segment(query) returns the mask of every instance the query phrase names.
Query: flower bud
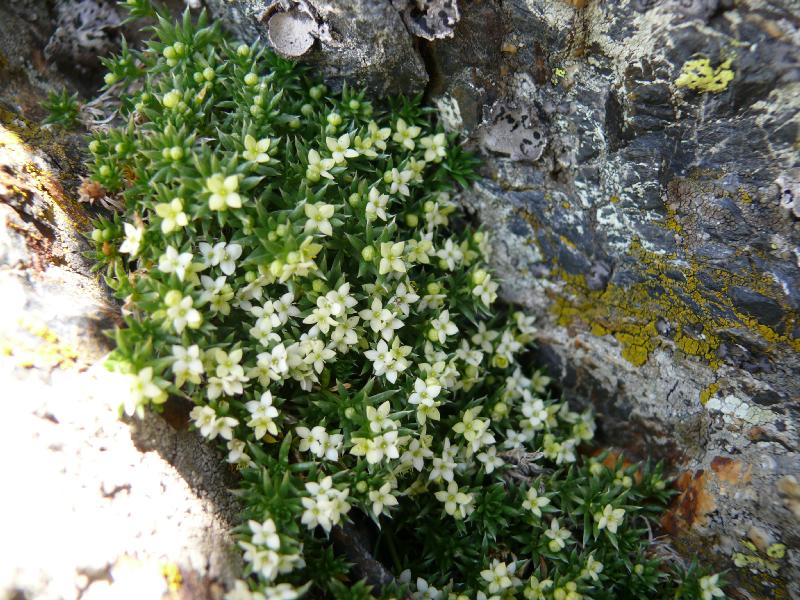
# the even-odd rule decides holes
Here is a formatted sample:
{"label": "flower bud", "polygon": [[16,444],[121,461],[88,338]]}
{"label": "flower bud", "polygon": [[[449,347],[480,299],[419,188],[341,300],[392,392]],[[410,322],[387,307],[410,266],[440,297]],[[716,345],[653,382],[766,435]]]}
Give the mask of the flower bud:
{"label": "flower bud", "polygon": [[485,270],[481,269],[476,269],[472,274],[471,279],[474,285],[479,285],[485,282],[488,274]]}
{"label": "flower bud", "polygon": [[327,119],[328,123],[333,127],[337,127],[342,124],[342,117],[336,112],[328,114]]}
{"label": "flower bud", "polygon": [[348,105],[351,111],[357,111],[360,107],[360,102],[355,99],[351,99]]}
{"label": "flower bud", "polygon": [[302,104],[300,111],[302,115],[306,117],[310,117],[313,114],[314,110],[313,106],[310,104],[304,104],[303,106]]}
{"label": "flower bud", "polygon": [[362,258],[367,262],[373,261],[375,257],[375,250],[373,246],[366,246],[362,249],[361,254]]}
{"label": "flower bud", "polygon": [[179,146],[175,146],[170,149],[170,156],[173,161],[177,161],[184,157],[184,153],[183,149]]}
{"label": "flower bud", "polygon": [[175,108],[181,100],[181,96],[180,92],[176,90],[172,90],[164,95],[162,99],[162,103],[166,108],[171,109]]}
{"label": "flower bud", "polygon": [[356,489],[359,493],[363,494],[367,492],[369,488],[368,484],[366,482],[362,480],[363,481],[358,481],[356,485]]}
{"label": "flower bud", "polygon": [[112,85],[117,82],[117,76],[113,73],[107,73],[104,77],[104,81],[108,86]]}
{"label": "flower bud", "polygon": [[349,196],[348,201],[351,206],[354,207],[358,206],[360,202],[360,196],[358,193],[354,193]]}
{"label": "flower bud", "polygon": [[324,281],[320,279],[315,279],[312,284],[312,289],[315,293],[320,294],[324,293],[326,290],[326,286]]}
{"label": "flower bud", "polygon": [[419,217],[413,213],[409,213],[405,215],[405,222],[408,227],[414,228],[418,226],[419,222]]}
{"label": "flower bud", "polygon": [[438,336],[438,332],[433,328],[429,328],[427,332],[427,338],[432,342],[438,342],[439,337]]}
{"label": "flower bud", "polygon": [[439,294],[441,291],[441,285],[436,282],[431,282],[427,284],[426,289],[428,294],[433,295]]}
{"label": "flower bud", "polygon": [[247,44],[242,44],[238,46],[237,51],[236,51],[238,56],[243,57],[247,57],[250,53],[250,48]]}
{"label": "flower bud", "polygon": [[100,144],[98,140],[92,140],[89,144],[88,149],[89,147],[90,153],[91,152],[96,154],[100,149]]}
{"label": "flower bud", "polygon": [[102,230],[98,229],[94,229],[91,234],[91,237],[93,241],[98,243],[102,241],[103,239],[103,234]]}
{"label": "flower bud", "polygon": [[257,84],[258,82],[258,76],[254,73],[251,72],[244,76],[244,83],[249,86],[253,86]]}
{"label": "flower bud", "polygon": [[211,81],[215,78],[216,74],[215,70],[214,69],[210,67],[206,67],[202,72],[202,74],[203,78],[207,81]]}

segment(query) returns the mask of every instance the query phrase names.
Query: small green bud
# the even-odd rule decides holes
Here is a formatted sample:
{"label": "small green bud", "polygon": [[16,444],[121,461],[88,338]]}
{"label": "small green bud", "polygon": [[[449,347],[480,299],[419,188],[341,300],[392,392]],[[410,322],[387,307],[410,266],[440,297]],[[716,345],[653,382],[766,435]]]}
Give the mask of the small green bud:
{"label": "small green bud", "polygon": [[91,152],[95,154],[99,152],[100,148],[100,144],[98,140],[92,140],[89,144],[88,149],[89,147],[90,153]]}
{"label": "small green bud", "polygon": [[291,119],[288,124],[291,129],[299,129],[301,125],[301,120],[295,117],[296,118]]}
{"label": "small green bud", "polygon": [[124,144],[120,142],[116,144],[114,148],[116,153],[120,155],[124,154],[125,148]]}
{"label": "small green bud", "polygon": [[112,174],[111,168],[107,165],[103,165],[98,170],[99,174],[103,177],[108,177]]}
{"label": "small green bud", "polygon": [[360,202],[361,197],[358,193],[354,193],[349,196],[348,201],[348,203],[353,207],[357,207]]}
{"label": "small green bud", "polygon": [[428,213],[433,211],[434,209],[434,202],[430,200],[429,200],[425,202],[423,207],[425,212]]}
{"label": "small green bud", "polygon": [[194,73],[193,74],[193,78],[195,82],[199,84],[200,83],[204,80],[203,76],[201,72],[196,72]]}
{"label": "small green bud", "polygon": [[641,564],[636,564],[634,567],[634,572],[638,575],[642,575],[644,572],[644,566]]}
{"label": "small green bud", "polygon": [[473,239],[476,243],[480,243],[484,240],[485,236],[484,232],[479,231],[474,233],[472,237]]}
{"label": "small green bud", "polygon": [[315,279],[312,284],[312,289],[315,293],[320,294],[324,293],[326,290],[326,286],[324,281],[320,279]]}
{"label": "small green bud", "polygon": [[445,259],[441,259],[438,261],[438,265],[441,270],[447,270],[448,266],[448,264],[446,260]]}
{"label": "small green bud", "polygon": [[163,148],[161,153],[163,158],[166,160],[169,160],[170,158],[170,148]]}
{"label": "small green bud", "polygon": [[313,106],[310,104],[305,104],[301,107],[300,111],[303,116],[308,117],[309,117],[313,114],[314,110]]}
{"label": "small green bud", "polygon": [[441,291],[441,285],[436,282],[431,282],[427,284],[426,289],[428,294],[433,295],[439,294]]}
{"label": "small green bud", "polygon": [[177,56],[174,47],[170,46],[166,46],[162,52],[163,56],[167,59],[175,59]]}
{"label": "small green bud", "polygon": [[98,243],[103,241],[103,231],[99,229],[94,229],[91,234],[91,236],[92,240]]}
{"label": "small green bud", "polygon": [[320,100],[324,92],[324,86],[318,85],[319,86],[314,86],[309,90],[309,94],[313,100]]}
{"label": "small green bud", "polygon": [[113,73],[107,73],[104,77],[104,82],[109,86],[114,84],[117,80],[117,76]]}
{"label": "small green bud", "polygon": [[254,271],[247,271],[245,274],[245,280],[247,283],[251,283],[256,280],[257,275],[258,274]]}
{"label": "small green bud", "polygon": [[254,73],[251,72],[244,76],[244,83],[249,86],[253,86],[257,84],[258,82],[258,76]]}
{"label": "small green bud", "polygon": [[351,99],[348,105],[349,107],[352,111],[357,111],[360,107],[360,102],[355,99]]}
{"label": "small green bud", "polygon": [[342,124],[342,118],[340,114],[333,112],[335,113],[331,113],[327,116],[327,120],[330,125],[334,127],[337,127]]}
{"label": "small green bud", "polygon": [[179,112],[186,112],[188,109],[188,105],[182,99],[178,104],[176,108]]}
{"label": "small green bud", "polygon": [[177,90],[173,90],[163,95],[162,102],[165,107],[171,109],[175,108],[181,100],[181,93]]}
{"label": "small green bud", "polygon": [[111,240],[113,236],[113,231],[109,228],[107,228],[102,231],[103,241],[109,241]]}
{"label": "small green bud", "polygon": [[482,284],[487,278],[488,274],[485,270],[481,269],[477,269],[477,270],[473,272],[471,277],[473,284],[478,285]]}
{"label": "small green bud", "polygon": [[362,249],[361,254],[362,258],[367,262],[372,262],[375,257],[375,250],[373,246],[366,246]]}
{"label": "small green bud", "polygon": [[405,222],[408,227],[414,228],[418,226],[419,222],[419,217],[413,213],[409,213],[405,215]]}
{"label": "small green bud", "polygon": [[280,259],[274,259],[270,265],[270,273],[275,277],[281,276],[280,275],[284,265],[284,261]]}
{"label": "small green bud", "polygon": [[180,292],[176,290],[170,290],[164,297],[164,302],[167,306],[171,306],[176,304],[180,302],[182,298],[182,296]]}
{"label": "small green bud", "polygon": [[253,117],[260,115],[263,111],[263,109],[259,106],[255,104],[250,106],[250,112]]}
{"label": "small green bud", "polygon": [[236,51],[238,56],[243,57],[247,57],[250,53],[250,48],[247,44],[242,44],[238,46],[237,51]]}
{"label": "small green bud", "polygon": [[211,81],[215,79],[216,73],[214,69],[210,67],[206,67],[202,72],[202,77],[207,81]]}
{"label": "small green bud", "polygon": [[279,224],[276,228],[276,232],[278,236],[282,238],[286,236],[288,229],[287,225],[285,224]]}
{"label": "small green bud", "polygon": [[366,493],[370,487],[368,485],[364,480],[357,482],[356,486],[355,486],[357,491],[362,494]]}
{"label": "small green bud", "polygon": [[502,418],[508,414],[509,410],[507,403],[503,402],[499,402],[495,404],[492,410],[494,419],[498,419]]}
{"label": "small green bud", "polygon": [[182,42],[178,41],[173,44],[173,46],[174,50],[177,56],[181,56],[185,54],[186,48],[185,44]]}
{"label": "small green bud", "polygon": [[344,412],[345,417],[348,419],[353,419],[356,413],[353,407],[347,407]]}
{"label": "small green bud", "polygon": [[433,328],[429,328],[427,332],[427,338],[432,342],[437,342],[439,338],[438,337],[438,332]]}
{"label": "small green bud", "polygon": [[177,161],[183,158],[184,154],[184,149],[178,146],[175,146],[170,149],[170,156],[173,161]]}
{"label": "small green bud", "polygon": [[278,234],[274,231],[270,231],[267,235],[268,242],[269,241],[274,242],[278,240]]}

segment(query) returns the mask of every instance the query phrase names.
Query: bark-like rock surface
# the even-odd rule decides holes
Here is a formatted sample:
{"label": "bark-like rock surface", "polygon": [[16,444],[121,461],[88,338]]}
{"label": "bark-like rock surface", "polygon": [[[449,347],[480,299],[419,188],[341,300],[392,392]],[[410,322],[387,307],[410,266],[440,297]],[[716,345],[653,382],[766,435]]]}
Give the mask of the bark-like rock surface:
{"label": "bark-like rock surface", "polygon": [[[732,588],[743,597],[800,596],[800,435],[797,428],[800,405],[800,175],[797,151],[800,129],[800,7],[795,0],[567,0],[459,1],[444,17],[441,31],[424,33],[408,23],[409,14],[427,27],[429,2],[373,2],[358,16],[356,29],[339,28],[339,47],[320,42],[304,58],[335,79],[354,76],[380,94],[389,89],[427,92],[449,129],[460,131],[485,157],[484,178],[463,196],[464,203],[494,236],[495,263],[505,277],[504,296],[540,316],[540,355],[571,399],[596,405],[605,435],[641,453],[668,458],[680,474],[680,495],[664,523],[680,550],[731,569]],[[263,35],[265,0],[210,1],[222,15],[234,13],[238,32]],[[361,11],[363,3],[353,0],[287,2],[325,7],[329,16]],[[406,30],[398,29],[396,15],[405,20]],[[400,63],[386,60],[386,48]],[[319,27],[328,22],[320,10]]]}

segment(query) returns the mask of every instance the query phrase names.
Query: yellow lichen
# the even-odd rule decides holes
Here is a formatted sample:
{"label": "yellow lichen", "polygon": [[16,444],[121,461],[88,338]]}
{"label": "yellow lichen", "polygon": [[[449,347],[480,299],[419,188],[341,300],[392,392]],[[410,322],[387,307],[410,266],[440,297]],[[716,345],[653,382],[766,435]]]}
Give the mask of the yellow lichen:
{"label": "yellow lichen", "polygon": [[705,405],[716,393],[720,387],[720,382],[714,382],[702,390],[700,394],[700,400],[701,404]]}
{"label": "yellow lichen", "polygon": [[681,74],[675,82],[678,87],[685,87],[701,93],[718,93],[724,91],[733,79],[735,74],[731,67],[732,60],[728,59],[715,68],[711,66],[709,59],[703,58],[688,61],[682,66]]}

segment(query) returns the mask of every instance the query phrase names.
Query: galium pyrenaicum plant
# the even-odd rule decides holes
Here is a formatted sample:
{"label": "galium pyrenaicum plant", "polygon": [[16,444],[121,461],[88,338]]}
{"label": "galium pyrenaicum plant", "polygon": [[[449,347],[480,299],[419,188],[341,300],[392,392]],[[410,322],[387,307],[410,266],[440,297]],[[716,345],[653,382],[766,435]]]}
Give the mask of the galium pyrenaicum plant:
{"label": "galium pyrenaicum plant", "polygon": [[[222,446],[228,462],[239,469],[245,512],[237,533],[247,570],[227,596],[233,600],[273,598],[488,598],[566,599],[718,595],[717,579],[702,578],[696,567],[679,576],[652,553],[645,533],[669,495],[659,469],[586,452],[594,434],[593,419],[550,397],[547,376],[526,368],[525,352],[537,334],[531,318],[497,305],[498,282],[489,265],[491,239],[460,216],[454,196],[473,179],[476,160],[437,126],[433,113],[414,99],[392,99],[376,104],[348,87],[336,93],[314,80],[307,69],[277,57],[260,44],[235,44],[202,16],[194,24],[188,12],[179,24],[159,16],[147,47],[107,59],[106,83],[117,96],[118,124],[95,133],[89,145],[91,180],[125,208],[96,220],[92,235],[98,268],[122,302],[125,327],[116,330],[111,365],[129,376],[131,392],[123,410],[131,416],[161,407],[172,396],[192,402],[191,421],[202,436]],[[375,536],[371,553],[395,577],[372,587],[356,580],[346,559],[333,551],[329,539],[341,528],[367,519]],[[147,0],[127,0],[133,16],[155,15]]]}

